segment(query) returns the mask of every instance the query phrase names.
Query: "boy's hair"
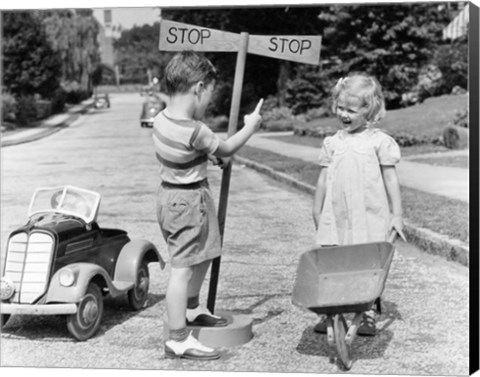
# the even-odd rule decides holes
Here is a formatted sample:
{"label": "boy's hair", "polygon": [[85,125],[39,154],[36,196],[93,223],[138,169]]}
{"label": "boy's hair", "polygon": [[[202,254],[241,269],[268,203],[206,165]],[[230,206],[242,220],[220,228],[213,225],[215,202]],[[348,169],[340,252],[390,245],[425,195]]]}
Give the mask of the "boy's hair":
{"label": "boy's hair", "polygon": [[178,93],[185,93],[194,85],[200,81],[203,81],[207,85],[217,78],[217,71],[211,62],[205,57],[192,51],[182,51],[174,56],[167,65],[165,69],[164,75],[167,94],[172,95]]}
{"label": "boy's hair", "polygon": [[362,105],[365,109],[365,118],[370,123],[375,123],[385,116],[386,112],[385,107],[385,102],[381,86],[377,79],[374,77],[369,75],[356,73],[344,78],[340,78],[332,91],[332,111],[336,114],[338,99],[341,93],[346,93],[362,100]]}

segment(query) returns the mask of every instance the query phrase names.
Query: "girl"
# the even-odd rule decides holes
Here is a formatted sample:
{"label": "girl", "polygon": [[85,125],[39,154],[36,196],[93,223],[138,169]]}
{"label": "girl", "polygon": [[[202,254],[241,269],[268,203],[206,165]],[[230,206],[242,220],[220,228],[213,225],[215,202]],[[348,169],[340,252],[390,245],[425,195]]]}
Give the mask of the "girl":
{"label": "girl", "polygon": [[[313,219],[317,230],[316,244],[320,246],[335,245],[345,245],[384,241],[388,240],[393,232],[397,232],[404,240],[400,189],[395,167],[400,159],[400,150],[394,139],[378,129],[374,127],[385,114],[385,103],[379,82],[373,77],[361,74],[356,74],[339,80],[332,92],[332,109],[340,122],[341,129],[334,135],[324,140],[319,159],[321,168],[317,185],[313,208]],[[362,335],[375,335],[374,310],[365,313],[358,333]],[[318,332],[326,332],[326,325],[324,319],[314,329]]]}

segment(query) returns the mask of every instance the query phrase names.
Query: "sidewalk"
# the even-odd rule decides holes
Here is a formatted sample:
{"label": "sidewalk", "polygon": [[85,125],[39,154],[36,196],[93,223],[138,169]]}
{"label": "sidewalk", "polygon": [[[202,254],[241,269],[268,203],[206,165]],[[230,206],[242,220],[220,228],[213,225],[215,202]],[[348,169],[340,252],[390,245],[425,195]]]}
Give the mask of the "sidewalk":
{"label": "sidewalk", "polygon": [[54,133],[65,127],[66,127],[81,115],[87,111],[93,104],[92,99],[87,99],[77,105],[72,106],[64,113],[54,115],[40,122],[38,126],[32,128],[28,128],[7,132],[2,132],[0,139],[1,143],[1,147],[5,147],[32,141],[39,139]]}
{"label": "sidewalk", "polygon": [[[402,160],[397,168],[399,178],[401,185],[429,193],[445,196],[454,199],[469,203],[469,170],[467,169],[436,166],[408,161],[416,155]],[[466,266],[469,266],[469,245],[461,240],[453,239],[425,228],[422,228],[410,223],[407,218],[405,222],[405,232],[409,241],[415,244],[430,254],[438,255]],[[293,132],[278,132],[274,133],[258,133],[253,135],[246,145],[263,149],[290,157],[304,160],[308,162],[314,162],[318,160],[319,149],[312,147],[279,141],[272,138],[276,136],[291,135]],[[311,194],[315,193],[315,187],[304,183],[282,173],[277,172],[268,167],[235,155],[235,160],[238,162]],[[468,155],[469,151],[453,151],[444,153],[429,154],[428,157],[435,157]]]}
{"label": "sidewalk", "polygon": [[[426,192],[445,196],[469,203],[469,171],[466,169],[436,166],[409,161],[412,157],[406,159],[402,159],[397,168],[398,175],[401,185]],[[247,145],[311,162],[318,162],[319,148],[317,148],[284,142],[272,139],[272,136],[292,135],[292,132],[280,132],[276,133],[257,133],[248,141]],[[468,151],[450,151],[452,152],[429,154],[423,157],[432,157],[468,155]]]}

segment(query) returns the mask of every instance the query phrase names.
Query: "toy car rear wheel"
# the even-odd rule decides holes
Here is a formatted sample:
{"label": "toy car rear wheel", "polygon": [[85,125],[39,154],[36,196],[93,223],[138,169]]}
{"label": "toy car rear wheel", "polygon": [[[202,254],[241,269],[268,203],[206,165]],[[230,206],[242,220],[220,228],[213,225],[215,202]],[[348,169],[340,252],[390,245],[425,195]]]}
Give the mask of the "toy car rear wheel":
{"label": "toy car rear wheel", "polygon": [[127,292],[129,304],[133,310],[139,310],[145,307],[148,298],[149,282],[149,273],[148,266],[146,262],[142,262],[139,267],[137,273],[137,278],[136,282],[135,287]]}
{"label": "toy car rear wheel", "polygon": [[8,321],[10,317],[10,314],[1,314],[0,323],[1,327],[0,328],[4,328],[3,327]]}
{"label": "toy car rear wheel", "polygon": [[103,299],[101,291],[97,284],[91,282],[88,287],[85,295],[79,303],[77,313],[67,316],[67,328],[71,335],[78,340],[83,341],[88,339],[94,335],[98,329],[103,313]]}

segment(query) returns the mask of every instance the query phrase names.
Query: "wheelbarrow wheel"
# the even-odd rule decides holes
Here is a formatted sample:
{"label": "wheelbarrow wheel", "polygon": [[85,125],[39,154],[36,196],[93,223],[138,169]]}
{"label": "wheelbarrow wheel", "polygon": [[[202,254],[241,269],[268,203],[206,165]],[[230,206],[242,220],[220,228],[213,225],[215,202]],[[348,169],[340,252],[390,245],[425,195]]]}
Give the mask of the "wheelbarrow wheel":
{"label": "wheelbarrow wheel", "polygon": [[341,361],[343,365],[346,370],[350,370],[353,363],[350,356],[350,350],[348,345],[346,344],[345,339],[347,331],[347,325],[343,314],[338,314],[334,316],[334,325],[333,323],[334,331],[335,343],[338,354]]}

